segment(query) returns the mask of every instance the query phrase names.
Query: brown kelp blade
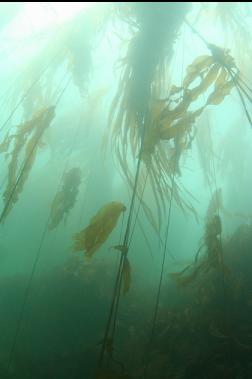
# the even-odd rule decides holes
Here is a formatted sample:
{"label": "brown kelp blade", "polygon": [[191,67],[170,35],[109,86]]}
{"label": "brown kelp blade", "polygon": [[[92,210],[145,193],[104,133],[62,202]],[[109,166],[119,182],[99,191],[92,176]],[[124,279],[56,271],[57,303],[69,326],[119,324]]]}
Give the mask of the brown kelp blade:
{"label": "brown kelp blade", "polygon": [[126,207],[122,203],[118,202],[111,202],[102,207],[90,221],[89,225],[84,229],[80,232],[74,235],[75,242],[74,247],[74,251],[84,251],[87,257],[92,257],[93,255],[107,239],[115,227],[119,218],[120,214],[126,210]]}
{"label": "brown kelp blade", "polygon": [[[4,193],[3,192],[4,207],[0,217],[0,222],[3,222],[11,210],[14,205],[18,200],[19,196],[23,189],[24,185],[27,180],[36,158],[37,148],[41,140],[41,138],[44,132],[50,125],[55,116],[55,107],[51,106],[43,109],[36,113],[33,118],[25,123],[18,125],[18,133],[11,136],[14,143],[13,149],[11,153],[11,158],[8,167],[8,175],[7,184]],[[19,162],[20,156],[24,152],[24,161],[20,168]],[[9,142],[5,148],[9,148]]]}

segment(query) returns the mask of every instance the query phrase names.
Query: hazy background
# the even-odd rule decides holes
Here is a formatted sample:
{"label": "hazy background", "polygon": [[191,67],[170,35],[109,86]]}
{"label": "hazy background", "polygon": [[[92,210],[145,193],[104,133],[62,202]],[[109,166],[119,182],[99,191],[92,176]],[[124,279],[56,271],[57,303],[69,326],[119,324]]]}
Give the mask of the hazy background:
{"label": "hazy background", "polygon": [[[41,273],[47,273],[53,268],[62,264],[73,255],[72,248],[72,235],[84,228],[100,207],[111,201],[122,201],[128,208],[130,200],[126,184],[119,174],[108,150],[105,161],[100,150],[107,125],[109,107],[117,87],[119,72],[115,68],[116,59],[122,54],[122,43],[114,32],[114,25],[109,24],[101,38],[96,40],[92,52],[92,70],[82,94],[73,82],[68,87],[57,108],[55,119],[43,138],[45,145],[39,152],[31,172],[17,203],[0,229],[0,278],[14,278],[19,274],[30,275],[36,254],[40,248],[40,258],[36,267],[35,278]],[[0,121],[2,126],[19,99],[18,87],[31,75],[34,62],[38,65],[51,60],[44,48],[66,22],[74,19],[80,10],[94,6],[90,3],[1,3],[0,20],[0,83]],[[235,88],[221,105],[209,107],[197,121],[199,129],[209,123],[212,135],[217,187],[222,189],[223,205],[232,213],[252,213],[252,132]],[[165,280],[169,278],[168,273],[181,270],[192,261],[204,232],[204,219],[214,186],[208,187],[200,161],[199,148],[195,139],[191,150],[181,161],[182,173],[180,181],[197,199],[194,204],[199,216],[199,223],[190,215],[185,216],[173,203],[172,209],[165,274]],[[132,280],[131,297],[140,289],[149,293],[150,302],[154,302],[160,270],[162,251],[157,237],[145,219],[144,214],[140,211],[140,218],[151,247],[151,252],[137,224],[129,254],[132,267]],[[77,201],[65,225],[61,223],[58,228],[43,235],[49,215],[51,202],[58,190],[63,171],[76,165],[82,169],[82,181]],[[176,43],[170,69],[170,83],[180,85],[187,66],[196,56],[210,53],[197,36],[184,24]],[[231,54],[251,81],[251,72],[246,65],[245,54],[241,59],[242,45],[237,46],[235,31],[224,27],[209,15],[201,16],[194,25],[207,41],[230,48]],[[112,273],[116,270],[118,259],[117,253],[107,248],[118,243],[122,225],[120,219],[116,229],[108,240],[87,265],[104,264]],[[240,217],[228,217],[223,215],[223,238],[227,238],[245,219]],[[62,64],[54,79],[56,87],[62,88],[68,77],[67,64]],[[1,142],[8,129],[20,122],[21,111],[19,107],[0,134]],[[7,172],[7,164],[4,156],[0,154],[1,186],[3,190]],[[187,18],[193,22],[197,17],[199,4],[195,2]],[[249,14],[246,22],[252,26]],[[150,196],[149,205],[154,200]],[[108,7],[110,3],[99,6]],[[246,222],[251,223],[249,217]]]}

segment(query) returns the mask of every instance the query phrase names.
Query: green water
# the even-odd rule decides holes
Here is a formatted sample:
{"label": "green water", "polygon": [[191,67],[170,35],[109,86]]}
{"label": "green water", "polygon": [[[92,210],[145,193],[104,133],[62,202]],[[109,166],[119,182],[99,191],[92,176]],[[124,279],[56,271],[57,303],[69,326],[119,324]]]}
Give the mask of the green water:
{"label": "green water", "polygon": [[[0,379],[141,378],[163,379],[252,378],[251,353],[251,328],[252,174],[252,133],[249,119],[251,112],[250,90],[251,32],[251,3],[100,3],[1,3],[0,8],[0,52],[1,56],[0,129],[1,200],[0,253]],[[133,211],[130,217],[142,131],[152,116],[151,104],[168,98],[171,85],[182,86],[188,67],[198,56],[211,54],[204,41],[228,48],[242,74],[243,91],[235,86],[220,104],[208,106],[190,127],[195,131],[190,148],[182,149],[178,172],[172,171],[172,152],[178,153],[178,140],[161,141],[168,158],[167,181],[163,184],[161,164],[155,166],[154,184],[146,161],[142,160]],[[99,210],[112,201],[124,203],[126,210],[118,218],[116,225],[90,259],[81,251],[74,251],[74,236],[88,226]],[[99,361],[120,262],[120,251],[110,248],[122,244],[129,226],[128,257],[130,264],[129,292],[121,292],[113,329],[113,352],[105,349],[103,360]],[[118,132],[112,132],[111,110],[136,112],[136,123],[127,123],[127,117],[117,118]],[[221,221],[221,231],[209,235],[209,221],[218,214]],[[210,198],[221,188],[221,198],[208,220]],[[206,91],[193,102],[190,113],[204,105],[210,92]],[[136,136],[127,137],[121,131],[125,122],[128,129],[136,124]],[[81,179],[67,181],[66,174],[77,167]],[[55,114],[50,123],[46,125],[45,112],[55,105]],[[55,227],[50,229],[53,207],[60,215]],[[183,208],[178,199],[189,201],[195,211]],[[121,108],[119,102],[124,90],[126,96]],[[40,124],[44,129],[40,136],[35,133]],[[145,204],[150,209],[152,216],[146,217]],[[135,152],[132,141],[135,137],[138,142]],[[153,228],[152,217],[158,228]],[[101,373],[96,377],[99,364]]]}

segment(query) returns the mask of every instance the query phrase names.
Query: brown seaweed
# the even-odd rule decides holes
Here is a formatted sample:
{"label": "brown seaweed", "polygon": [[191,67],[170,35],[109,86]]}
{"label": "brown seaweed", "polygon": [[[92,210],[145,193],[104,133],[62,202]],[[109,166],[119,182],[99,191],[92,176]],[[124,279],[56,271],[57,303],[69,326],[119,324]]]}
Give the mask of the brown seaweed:
{"label": "brown seaweed", "polygon": [[[33,166],[41,138],[46,130],[50,125],[55,115],[55,107],[48,107],[36,113],[32,119],[22,124],[18,125],[16,134],[11,135],[7,135],[6,145],[3,150],[10,155],[10,161],[8,167],[7,185],[3,194],[4,208],[1,215],[1,222],[5,219],[16,202],[18,201],[19,195],[22,191],[25,183]],[[23,153],[24,155],[23,164],[20,165],[20,159]],[[12,145],[13,145],[13,149],[11,150]]]}
{"label": "brown seaweed", "polygon": [[84,251],[87,257],[92,257],[93,255],[107,239],[110,234],[116,225],[118,219],[121,213],[125,211],[126,207],[122,203],[116,202],[111,202],[102,207],[97,213],[90,221],[89,225],[84,229],[80,232],[74,235],[75,242],[74,247],[74,251]]}
{"label": "brown seaweed", "polygon": [[74,167],[66,172],[63,176],[61,190],[57,192],[53,200],[51,207],[49,226],[49,229],[53,229],[57,227],[61,221],[65,218],[65,222],[69,214],[70,210],[74,207],[78,194],[81,181],[81,172],[78,167]]}

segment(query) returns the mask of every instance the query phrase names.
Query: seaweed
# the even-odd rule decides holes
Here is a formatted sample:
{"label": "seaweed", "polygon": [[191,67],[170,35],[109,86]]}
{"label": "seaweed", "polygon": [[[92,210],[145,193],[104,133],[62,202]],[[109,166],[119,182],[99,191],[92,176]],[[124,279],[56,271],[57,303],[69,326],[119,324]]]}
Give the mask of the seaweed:
{"label": "seaweed", "polygon": [[91,258],[93,255],[101,246],[106,240],[112,231],[115,227],[120,214],[126,210],[126,207],[122,203],[116,202],[111,202],[102,207],[97,213],[90,221],[89,225],[84,229],[80,232],[74,235],[75,242],[74,247],[74,251],[84,251],[87,257]]}
{"label": "seaweed", "polygon": [[[128,87],[131,79],[127,77],[133,69],[126,66],[124,73],[120,81],[118,91],[112,104],[109,122],[112,127],[111,136],[113,148],[121,170],[129,185],[132,186],[132,176],[129,166],[130,157],[141,159],[145,164],[148,180],[153,192],[157,209],[159,229],[162,223],[162,216],[165,211],[171,195],[171,190],[174,182],[175,192],[175,201],[183,212],[190,212],[196,216],[196,212],[190,201],[185,199],[177,179],[181,174],[179,161],[182,155],[190,149],[197,132],[195,124],[207,106],[220,104],[239,81],[239,73],[234,61],[228,50],[220,48],[214,45],[210,45],[212,55],[205,55],[198,57],[189,65],[181,87],[172,86],[167,98],[154,99],[150,92],[144,106],[138,105],[134,100],[134,105],[138,109],[134,109],[128,98],[132,99],[131,91]],[[207,99],[199,106],[199,98],[206,94]],[[140,151],[141,141],[143,146]],[[132,55],[128,53],[132,60]]]}
{"label": "seaweed", "polygon": [[[3,193],[4,208],[0,218],[1,222],[4,221],[14,205],[18,201],[19,195],[23,189],[24,185],[27,180],[34,163],[41,138],[46,130],[50,125],[55,115],[55,107],[51,107],[43,109],[35,114],[32,119],[17,126],[16,134],[8,135],[4,141],[4,148],[1,150],[10,156],[10,160],[8,166],[8,174],[6,187]],[[24,158],[23,163],[20,168],[19,161],[22,155],[24,153]],[[12,145],[13,145],[13,149],[11,150]]]}
{"label": "seaweed", "polygon": [[[223,259],[223,251],[221,239],[222,227],[221,221],[220,217],[218,213],[211,214],[208,210],[207,214],[204,237],[204,241],[198,250],[195,256],[195,261],[180,272],[178,273],[172,273],[171,276],[176,282],[179,286],[184,287],[193,282],[200,276],[207,273],[212,269],[220,271],[224,275],[230,272],[229,268],[224,264]],[[200,257],[200,253],[204,247],[205,251],[204,255]],[[210,205],[209,209],[213,210]]]}
{"label": "seaweed", "polygon": [[78,194],[81,181],[81,172],[78,167],[74,167],[66,172],[63,176],[61,190],[57,192],[52,202],[50,214],[49,229],[53,229],[57,227],[62,220],[66,221],[70,211],[74,206],[76,202]]}

